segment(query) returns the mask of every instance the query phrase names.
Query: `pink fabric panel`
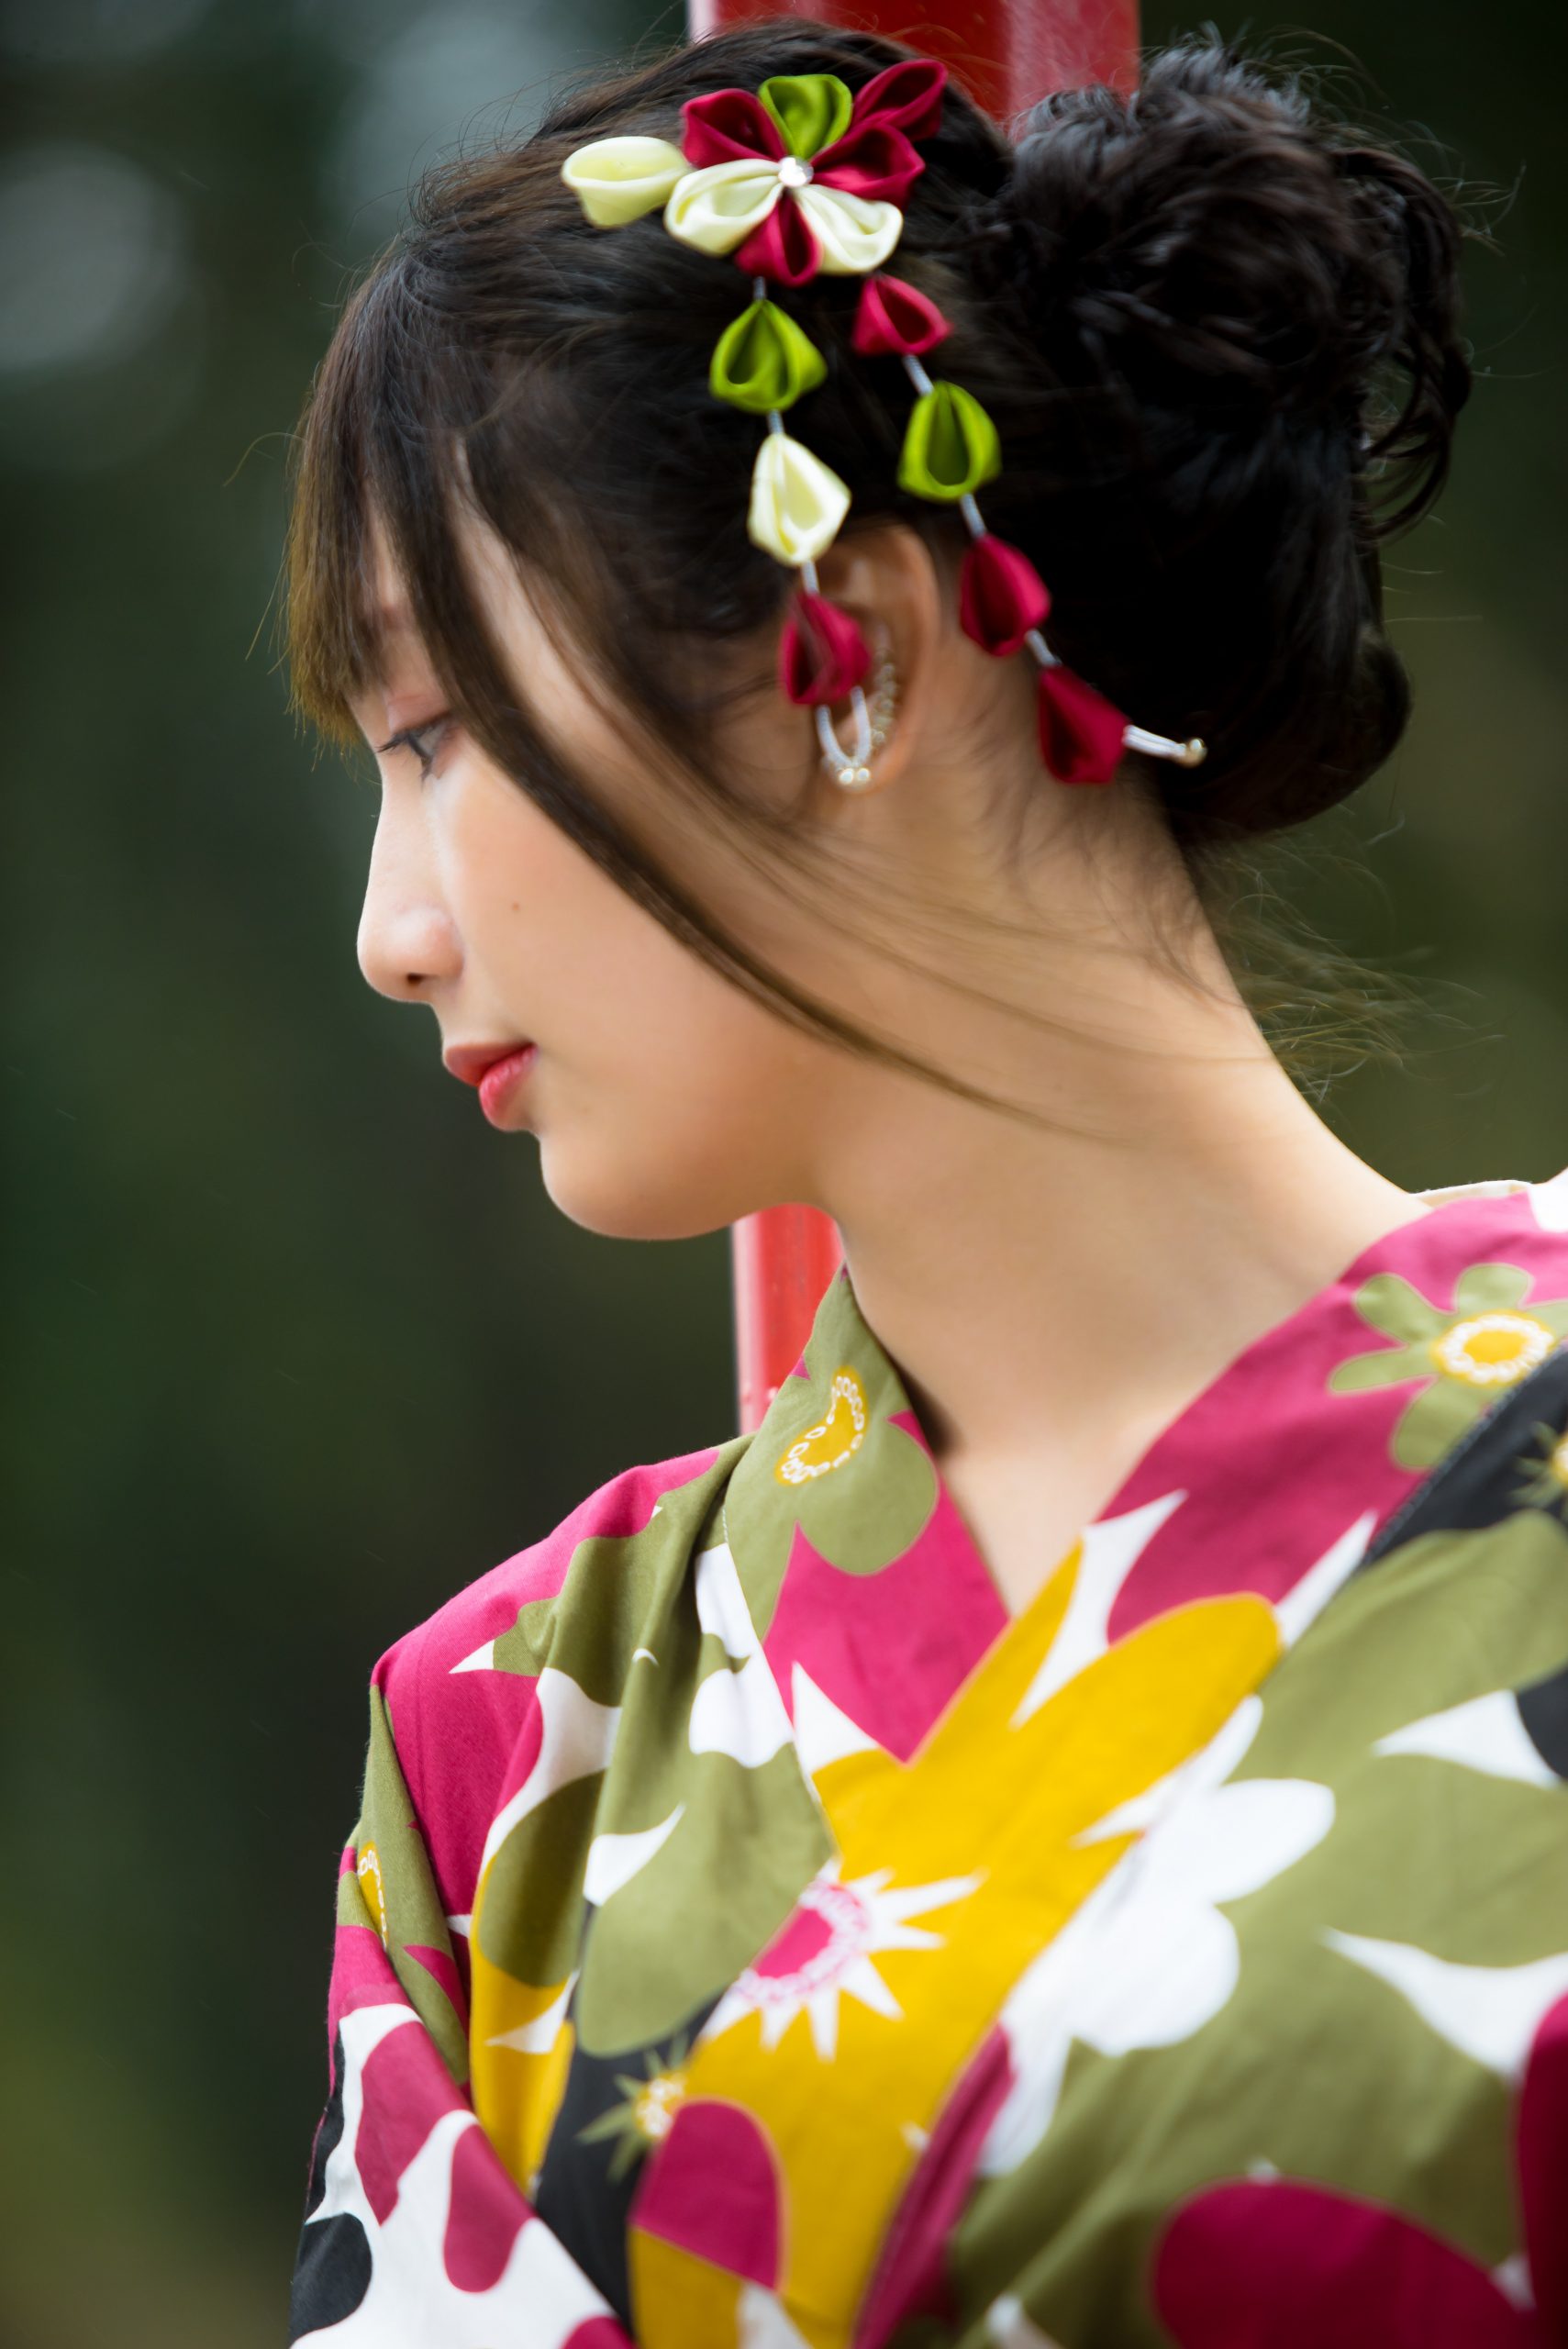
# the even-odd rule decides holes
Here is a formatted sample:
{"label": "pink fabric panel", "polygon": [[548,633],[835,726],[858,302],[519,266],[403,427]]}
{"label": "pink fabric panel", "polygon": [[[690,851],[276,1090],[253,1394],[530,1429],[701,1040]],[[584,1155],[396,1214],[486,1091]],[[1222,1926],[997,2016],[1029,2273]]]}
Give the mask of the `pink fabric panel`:
{"label": "pink fabric panel", "polygon": [[1129,1575],[1109,1614],[1112,1641],[1177,1603],[1236,1590],[1253,1590],[1273,1600],[1284,1596],[1364,1509],[1373,1508],[1382,1521],[1420,1478],[1390,1458],[1389,1438],[1419,1386],[1414,1381],[1350,1395],[1328,1392],[1329,1373],[1347,1356],[1395,1347],[1356,1313],[1353,1293],[1373,1272],[1396,1272],[1444,1310],[1451,1307],[1456,1265],[1501,1260],[1544,1276],[1541,1296],[1563,1294],[1563,1237],[1538,1227],[1526,1193],[1441,1205],[1364,1251],[1333,1286],[1243,1352],[1147,1454],[1102,1514],[1119,1515],[1180,1486],[1191,1495],[1152,1539]]}

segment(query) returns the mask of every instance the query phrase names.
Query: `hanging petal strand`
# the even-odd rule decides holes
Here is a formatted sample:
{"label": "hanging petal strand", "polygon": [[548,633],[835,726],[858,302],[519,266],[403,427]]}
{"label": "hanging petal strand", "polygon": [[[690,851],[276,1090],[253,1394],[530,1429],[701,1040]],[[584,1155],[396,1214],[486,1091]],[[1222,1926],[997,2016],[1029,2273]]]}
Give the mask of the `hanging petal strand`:
{"label": "hanging petal strand", "polygon": [[819,246],[821,271],[829,275],[861,274],[877,268],[896,245],[902,231],[903,216],[895,204],[866,201],[815,182],[794,193],[794,202],[804,216]]}
{"label": "hanging petal strand", "polygon": [[748,524],[750,540],[782,562],[795,568],[819,556],[833,540],[850,505],[850,492],[843,481],[808,450],[781,430],[764,437],[754,465]]}
{"label": "hanging petal strand", "polygon": [[1076,674],[1060,665],[1040,670],[1038,689],[1039,745],[1046,766],[1058,780],[1068,785],[1104,785],[1112,779],[1122,758],[1125,721],[1120,712]]}
{"label": "hanging petal strand", "polygon": [[588,219],[602,228],[624,225],[664,203],[690,166],[680,148],[662,139],[647,137],[617,137],[590,142],[573,150],[562,164],[561,178],[576,195]]}
{"label": "hanging petal strand", "polygon": [[734,87],[692,98],[683,104],[684,145],[688,169],[700,170],[728,161],[758,157],[779,162],[788,151],[778,126],[753,93]]}
{"label": "hanging petal strand", "polygon": [[869,672],[872,654],[854,618],[821,596],[801,590],[781,633],[778,682],[786,697],[799,706],[829,705],[846,697]]}
{"label": "hanging petal strand", "polygon": [[1041,626],[1051,608],[1050,594],[1034,565],[1020,549],[987,531],[969,544],[961,567],[959,610],[961,628],[986,651],[997,657],[1009,657],[1020,649],[1029,630]]}
{"label": "hanging petal strand", "polygon": [[898,485],[914,495],[941,502],[956,502],[1001,471],[1000,442],[995,425],[976,397],[958,384],[940,380],[917,399],[909,416],[897,473]]}
{"label": "hanging petal strand", "polygon": [[951,327],[933,300],[906,282],[884,272],[869,276],[862,292],[851,333],[851,346],[859,355],[924,353],[951,333]]}
{"label": "hanging petal strand", "polygon": [[736,161],[688,173],[673,188],[664,207],[664,225],[678,239],[715,255],[731,253],[774,210],[784,192],[773,167],[763,161]]}
{"label": "hanging petal strand", "polygon": [[713,394],[755,415],[784,409],[824,380],[827,363],[821,352],[797,323],[773,302],[754,301],[725,329],[713,351],[708,382]]}

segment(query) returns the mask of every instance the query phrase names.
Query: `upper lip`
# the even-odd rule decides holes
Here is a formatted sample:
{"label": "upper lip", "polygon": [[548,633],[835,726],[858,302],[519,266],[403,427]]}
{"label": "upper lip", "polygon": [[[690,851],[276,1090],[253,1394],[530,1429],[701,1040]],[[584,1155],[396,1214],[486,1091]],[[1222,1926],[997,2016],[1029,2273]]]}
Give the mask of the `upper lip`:
{"label": "upper lip", "polygon": [[500,1043],[446,1047],[442,1053],[443,1064],[451,1074],[469,1085],[477,1086],[489,1067],[500,1061],[528,1048],[528,1040],[517,1039]]}

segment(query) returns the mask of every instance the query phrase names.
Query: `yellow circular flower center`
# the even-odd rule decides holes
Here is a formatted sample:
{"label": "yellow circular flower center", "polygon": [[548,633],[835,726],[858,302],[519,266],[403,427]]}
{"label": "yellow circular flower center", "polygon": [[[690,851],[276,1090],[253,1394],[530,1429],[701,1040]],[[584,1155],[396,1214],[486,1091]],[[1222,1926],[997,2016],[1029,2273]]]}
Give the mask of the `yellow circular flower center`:
{"label": "yellow circular flower center", "polygon": [[1452,1378],[1475,1386],[1496,1386],[1513,1384],[1535,1369],[1558,1343],[1557,1334],[1530,1315],[1500,1310],[1479,1315],[1454,1324],[1433,1342],[1432,1353],[1440,1369]]}
{"label": "yellow circular flower center", "polygon": [[656,2074],[638,2094],[633,2104],[633,2116],[638,2132],[649,2142],[657,2142],[667,2136],[685,2094],[685,2075],[680,2072]]}

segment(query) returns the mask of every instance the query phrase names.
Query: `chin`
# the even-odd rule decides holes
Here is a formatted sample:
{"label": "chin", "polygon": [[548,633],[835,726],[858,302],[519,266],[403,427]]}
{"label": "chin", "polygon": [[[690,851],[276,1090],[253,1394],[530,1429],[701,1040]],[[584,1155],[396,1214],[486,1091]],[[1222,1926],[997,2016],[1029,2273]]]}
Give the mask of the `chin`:
{"label": "chin", "polygon": [[753,1202],[735,1197],[713,1182],[712,1167],[685,1169],[649,1165],[629,1152],[613,1167],[598,1160],[587,1164],[541,1142],[540,1169],[544,1188],[552,1204],[575,1225],[600,1236],[623,1240],[664,1241],[689,1239],[720,1230],[750,1211]]}

